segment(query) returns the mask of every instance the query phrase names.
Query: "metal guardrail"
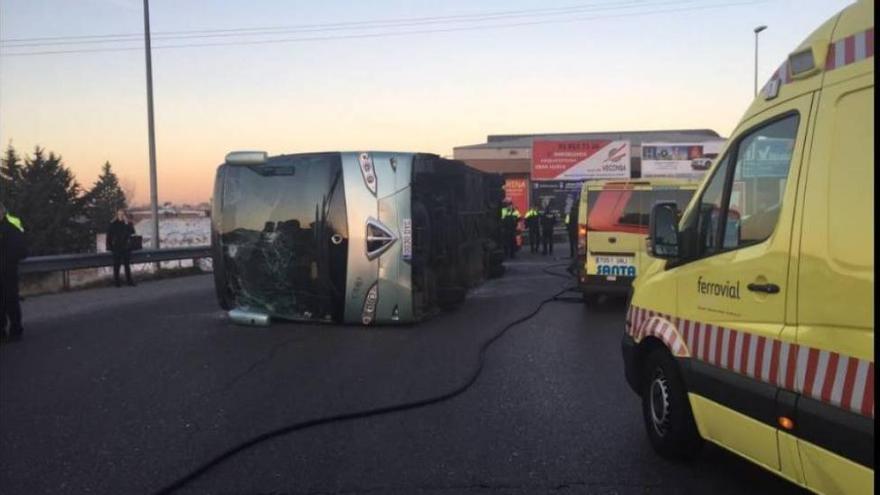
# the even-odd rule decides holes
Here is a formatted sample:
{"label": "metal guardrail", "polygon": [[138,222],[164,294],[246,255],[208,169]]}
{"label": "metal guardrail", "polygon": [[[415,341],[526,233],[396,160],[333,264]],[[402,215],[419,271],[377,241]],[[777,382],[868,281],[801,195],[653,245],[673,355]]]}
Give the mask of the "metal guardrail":
{"label": "metal guardrail", "polygon": [[[27,258],[20,263],[19,270],[21,274],[54,272],[59,271],[66,272],[71,270],[113,266],[113,257],[111,252],[98,253],[70,254]],[[131,257],[131,263],[136,264],[191,259],[212,258],[210,246],[186,247],[155,249],[145,249],[132,252]]]}

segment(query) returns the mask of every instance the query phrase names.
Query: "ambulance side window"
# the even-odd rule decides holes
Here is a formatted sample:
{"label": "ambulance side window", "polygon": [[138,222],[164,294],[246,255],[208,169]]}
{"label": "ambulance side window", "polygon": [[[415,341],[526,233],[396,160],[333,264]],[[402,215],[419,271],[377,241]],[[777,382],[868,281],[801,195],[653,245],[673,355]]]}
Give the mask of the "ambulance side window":
{"label": "ambulance side window", "polygon": [[727,181],[729,160],[726,156],[715,170],[710,182],[703,192],[697,211],[697,228],[698,236],[697,241],[698,247],[697,252],[699,257],[713,254],[718,251],[717,232],[725,187]]}
{"label": "ambulance side window", "polygon": [[688,238],[693,250],[690,260],[763,242],[771,236],[776,227],[788,177],[799,121],[798,114],[790,114],[759,127],[741,136],[716,168],[703,193],[694,214],[688,223],[695,236]]}
{"label": "ambulance side window", "polygon": [[728,207],[728,218],[731,225],[735,225],[735,232],[724,238],[723,249],[727,250],[760,243],[768,239],[775,230],[788,177],[798,125],[798,115],[791,115],[759,129],[742,139],[737,149],[735,169]]}

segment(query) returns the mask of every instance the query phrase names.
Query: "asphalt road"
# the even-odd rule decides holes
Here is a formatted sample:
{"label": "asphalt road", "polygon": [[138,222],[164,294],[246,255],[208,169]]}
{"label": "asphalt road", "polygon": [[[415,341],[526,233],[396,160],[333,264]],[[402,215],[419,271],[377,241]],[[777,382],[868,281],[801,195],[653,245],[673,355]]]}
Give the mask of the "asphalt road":
{"label": "asphalt road", "polygon": [[[551,260],[523,256],[508,265],[508,274],[473,291],[464,306],[421,325],[395,328],[366,328],[277,323],[265,329],[231,325],[215,304],[210,275],[143,283],[135,288],[109,288],[32,298],[25,302],[25,341],[0,346],[0,494],[151,493],[228,447],[288,423],[432,396],[458,386],[476,365],[478,345],[508,322],[533,310],[540,301],[573,282],[544,272]],[[655,456],[647,441],[640,418],[639,400],[624,383],[619,345],[624,315],[623,303],[610,301],[593,312],[576,303],[552,302],[536,317],[512,329],[489,350],[484,371],[470,390],[447,402],[417,410],[317,427],[270,440],[234,457],[186,487],[179,493],[348,493],[352,494],[557,493],[801,493],[792,485],[716,447],[708,446],[694,463],[673,463]]]}

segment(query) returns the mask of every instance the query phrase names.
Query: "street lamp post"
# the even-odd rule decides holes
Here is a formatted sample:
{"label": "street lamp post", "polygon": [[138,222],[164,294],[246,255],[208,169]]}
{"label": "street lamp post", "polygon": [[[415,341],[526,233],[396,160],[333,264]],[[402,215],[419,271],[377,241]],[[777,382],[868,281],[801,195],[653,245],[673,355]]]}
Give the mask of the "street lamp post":
{"label": "street lamp post", "polygon": [[148,0],[144,0],[145,59],[146,65],[147,107],[149,151],[151,208],[153,228],[152,248],[156,249],[160,248],[159,233],[158,201],[157,186],[156,155],[154,123],[152,70],[151,59],[150,24],[149,17],[149,7]]}
{"label": "street lamp post", "polygon": [[758,37],[759,33],[767,28],[765,24],[754,28],[755,38],[755,57],[754,80],[754,95],[757,96],[758,86]]}

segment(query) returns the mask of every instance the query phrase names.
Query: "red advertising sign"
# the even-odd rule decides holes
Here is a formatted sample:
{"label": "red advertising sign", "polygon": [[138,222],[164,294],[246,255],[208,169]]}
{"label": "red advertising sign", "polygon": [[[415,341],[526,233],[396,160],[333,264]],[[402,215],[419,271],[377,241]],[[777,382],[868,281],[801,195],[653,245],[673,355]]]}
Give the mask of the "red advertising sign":
{"label": "red advertising sign", "polygon": [[529,181],[527,176],[509,176],[505,177],[504,189],[506,198],[511,200],[515,208],[519,211],[521,218],[524,216],[529,207],[528,197],[529,193]]}
{"label": "red advertising sign", "polygon": [[628,141],[594,140],[564,141],[548,141],[534,140],[532,150],[532,180],[540,181],[551,180],[621,179],[630,178],[630,147]]}

